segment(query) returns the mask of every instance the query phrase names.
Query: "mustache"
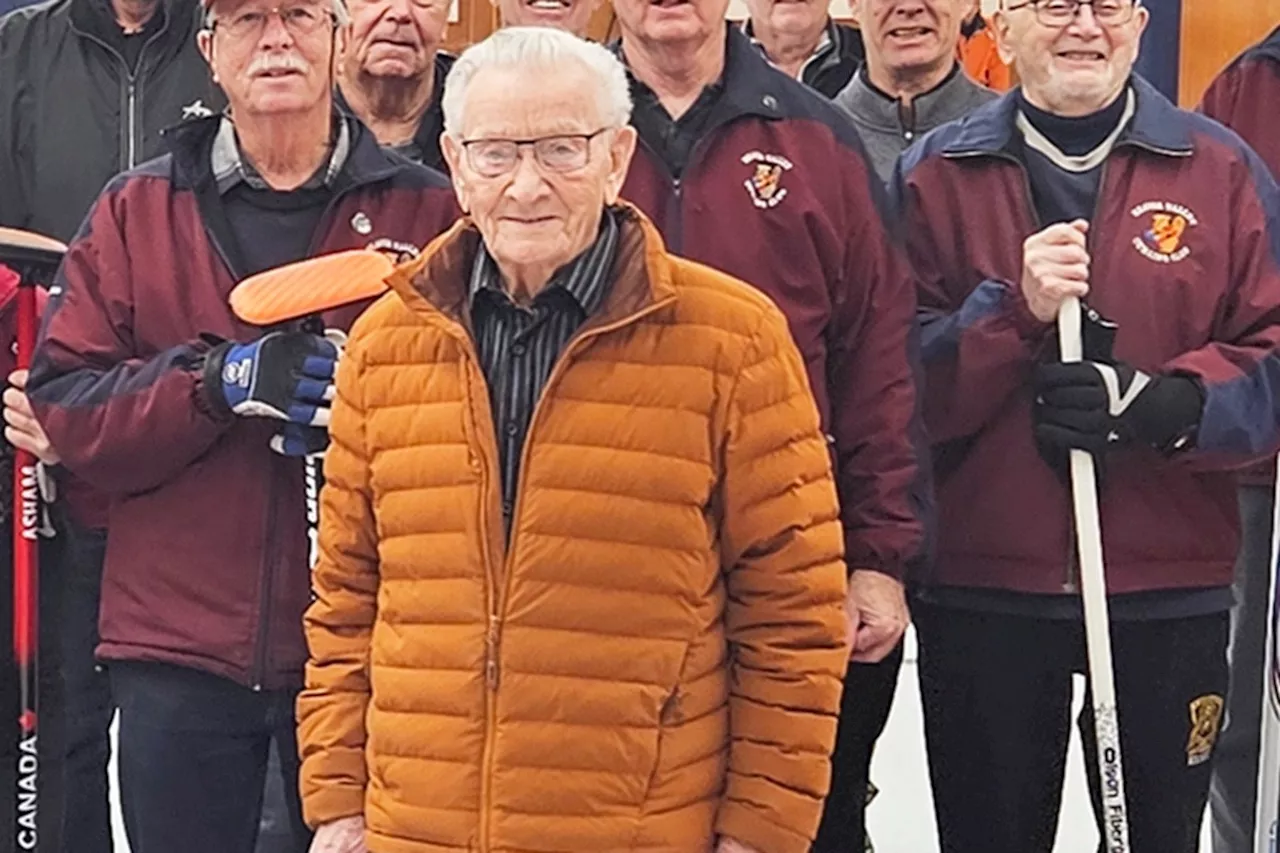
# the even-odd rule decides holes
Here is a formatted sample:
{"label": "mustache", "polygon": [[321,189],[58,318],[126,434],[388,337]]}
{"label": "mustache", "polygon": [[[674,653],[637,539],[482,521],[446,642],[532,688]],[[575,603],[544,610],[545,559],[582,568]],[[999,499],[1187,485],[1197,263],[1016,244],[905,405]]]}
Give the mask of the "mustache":
{"label": "mustache", "polygon": [[310,65],[301,57],[294,53],[285,53],[283,54],[260,54],[254,57],[249,66],[246,73],[251,76],[275,72],[294,72],[305,73],[310,70]]}

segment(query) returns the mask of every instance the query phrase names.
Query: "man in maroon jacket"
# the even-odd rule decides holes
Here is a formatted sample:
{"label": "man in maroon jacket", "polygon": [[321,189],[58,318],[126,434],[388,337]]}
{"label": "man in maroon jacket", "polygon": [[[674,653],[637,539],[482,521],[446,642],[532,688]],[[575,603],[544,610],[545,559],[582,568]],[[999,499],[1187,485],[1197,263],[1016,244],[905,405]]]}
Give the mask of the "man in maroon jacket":
{"label": "man in maroon jacket", "polygon": [[[27,390],[36,413],[67,468],[112,498],[98,654],[107,663],[120,712],[120,769],[125,819],[132,853],[250,853],[254,848],[269,743],[278,743],[292,801],[296,853],[310,843],[297,804],[294,704],[306,655],[300,619],[310,597],[301,454],[324,447],[329,375],[338,352],[326,338],[291,329],[262,330],[236,320],[226,301],[237,279],[315,253],[363,247],[412,252],[450,224],[456,211],[449,186],[438,174],[385,153],[364,126],[334,110],[332,69],[345,7],[329,0],[300,0],[280,8],[272,0],[213,0],[198,42],[233,111],[184,125],[168,134],[169,153],[108,183],[70,247],[53,292]],[[325,315],[327,327],[345,329],[363,305]]]}
{"label": "man in maroon jacket", "polygon": [[[1271,549],[1275,463],[1271,461],[1241,475],[1239,496],[1242,531],[1235,578],[1236,606],[1233,612],[1230,652],[1231,677],[1225,721],[1216,756],[1210,799],[1215,853],[1252,853],[1254,846],[1259,750],[1267,620],[1270,611]],[[1244,53],[1226,68],[1205,93],[1200,110],[1239,133],[1257,151],[1274,175],[1280,175],[1280,135],[1276,132],[1274,112],[1280,108],[1280,27]]]}
{"label": "man in maroon jacket", "polygon": [[[1063,463],[1070,448],[1092,451],[1100,464],[1100,506],[1133,853],[1196,852],[1227,681],[1225,654],[1238,526],[1233,467],[1274,452],[1280,443],[1275,401],[1280,393],[1280,194],[1266,168],[1239,138],[1206,118],[1179,110],[1132,71],[1148,12],[1132,0],[1010,3],[994,19],[1003,51],[1012,57],[1024,87],[927,136],[898,163],[892,192],[919,285],[926,384],[924,411],[933,444],[939,513],[937,561],[921,582],[913,609],[921,643],[920,672],[930,767],[942,849],[946,853],[1024,853],[1053,847],[1069,731],[1073,673],[1085,671],[1085,653],[1070,494]],[[1092,323],[1083,364],[1060,364],[1054,323],[1060,303],[1076,295],[1117,328]],[[1093,789],[1096,784],[1091,704],[1079,720]]]}
{"label": "man in maroon jacket", "polygon": [[848,610],[857,632],[833,764],[833,782],[815,852],[842,851],[862,843],[871,750],[886,721],[901,660],[901,637],[909,620],[902,579],[925,550],[924,520],[928,496],[912,366],[914,296],[907,270],[888,237],[876,202],[882,186],[864,153],[853,125],[821,95],[773,68],[739,29],[725,26],[726,0],[655,4],[645,0],[614,0],[622,35],[620,52],[632,75],[633,123],[641,138],[622,194],[651,217],[674,252],[725,271],[760,288],[780,305],[808,366],[810,380],[830,442],[841,500],[850,580]]}

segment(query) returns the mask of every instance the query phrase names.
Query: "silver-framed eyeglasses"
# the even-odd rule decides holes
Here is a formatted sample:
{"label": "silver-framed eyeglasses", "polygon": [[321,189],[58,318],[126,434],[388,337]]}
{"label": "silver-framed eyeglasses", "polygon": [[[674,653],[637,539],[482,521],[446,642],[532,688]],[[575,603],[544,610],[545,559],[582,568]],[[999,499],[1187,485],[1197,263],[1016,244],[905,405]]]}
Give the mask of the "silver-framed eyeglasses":
{"label": "silver-framed eyeglasses", "polygon": [[564,134],[531,139],[480,139],[464,140],[460,143],[464,149],[470,168],[484,177],[500,177],[513,171],[519,163],[521,148],[531,148],[536,163],[546,171],[556,173],[565,173],[584,168],[590,160],[590,143],[597,136],[612,128],[605,127],[589,134]]}
{"label": "silver-framed eyeglasses", "polygon": [[1006,11],[1016,11],[1028,7],[1032,7],[1040,24],[1049,27],[1065,27],[1075,20],[1082,6],[1089,5],[1096,21],[1105,26],[1117,26],[1129,23],[1134,17],[1139,0],[1028,0],[1025,2],[1008,6]]}
{"label": "silver-framed eyeglasses", "polygon": [[336,19],[328,7],[316,4],[298,4],[278,7],[267,10],[247,10],[226,18],[213,19],[207,27],[213,32],[221,30],[235,40],[260,38],[272,16],[278,16],[286,29],[294,36],[306,36],[315,32],[327,23],[336,24]]}

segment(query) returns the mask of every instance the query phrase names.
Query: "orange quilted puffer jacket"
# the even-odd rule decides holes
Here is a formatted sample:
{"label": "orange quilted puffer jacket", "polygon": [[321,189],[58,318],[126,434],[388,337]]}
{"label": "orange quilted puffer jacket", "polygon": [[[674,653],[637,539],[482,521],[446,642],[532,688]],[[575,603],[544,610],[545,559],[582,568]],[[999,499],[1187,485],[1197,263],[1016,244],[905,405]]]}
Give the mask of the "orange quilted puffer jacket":
{"label": "orange quilted puffer jacket", "polygon": [[392,277],[393,289],[356,323],[340,368],[322,503],[321,550],[306,627],[311,655],[299,708],[304,809],[312,826],[363,813],[372,853],[621,853],[707,853],[720,833],[771,853],[806,853],[821,815],[847,657],[842,536],[829,458],[802,363],[781,313],[759,292],[709,268],[668,255],[650,222],[626,207],[610,294],[561,355],[530,424],[509,545],[503,536],[497,447],[485,380],[469,331],[468,280],[480,235],[465,219]]}

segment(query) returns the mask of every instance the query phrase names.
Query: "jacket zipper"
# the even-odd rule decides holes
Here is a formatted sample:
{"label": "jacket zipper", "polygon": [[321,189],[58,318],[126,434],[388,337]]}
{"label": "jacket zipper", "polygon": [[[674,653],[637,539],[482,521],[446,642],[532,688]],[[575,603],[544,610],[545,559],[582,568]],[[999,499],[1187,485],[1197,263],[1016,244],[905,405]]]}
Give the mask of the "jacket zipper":
{"label": "jacket zipper", "polygon": [[271,594],[274,584],[276,540],[276,485],[275,464],[273,460],[267,495],[268,500],[263,552],[257,628],[255,640],[253,670],[251,675],[252,689],[256,692],[262,691],[268,659],[269,619],[271,608]]}
{"label": "jacket zipper", "polygon": [[97,44],[116,59],[125,73],[126,129],[128,136],[122,152],[122,171],[132,170],[137,164],[137,107],[140,100],[137,96],[139,72],[145,65],[146,54],[151,47],[164,33],[163,29],[150,37],[140,51],[136,70],[129,68],[122,55],[114,48],[98,37],[88,32],[78,31],[80,35]]}
{"label": "jacket zipper", "polygon": [[[486,587],[487,620],[485,642],[485,678],[486,690],[485,713],[485,736],[482,754],[480,853],[488,853],[490,846],[489,816],[491,811],[494,740],[496,733],[496,695],[500,680],[499,650],[502,630],[502,616],[509,593],[518,532],[516,526],[524,499],[524,484],[535,431],[549,393],[562,376],[573,357],[588,341],[636,322],[666,306],[670,300],[662,300],[611,323],[584,329],[567,344],[546,382],[532,413],[521,454],[521,463],[511,521],[511,533],[502,558],[501,592],[493,572],[492,552],[489,547],[492,534],[489,523],[494,503],[491,496],[492,449],[498,445],[491,415],[486,410],[482,415],[485,430],[483,447],[484,467],[482,486],[487,506],[480,516],[484,562],[488,579]],[[476,372],[483,376],[470,336],[462,334],[464,351],[469,362],[468,373],[475,379]]]}

